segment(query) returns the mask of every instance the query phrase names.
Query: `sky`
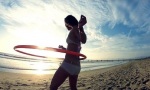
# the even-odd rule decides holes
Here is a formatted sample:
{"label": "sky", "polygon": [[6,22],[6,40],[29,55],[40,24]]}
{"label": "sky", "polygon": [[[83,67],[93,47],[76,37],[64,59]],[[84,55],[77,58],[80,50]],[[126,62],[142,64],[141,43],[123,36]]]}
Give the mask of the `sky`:
{"label": "sky", "polygon": [[82,49],[81,53],[85,54],[87,57],[87,59],[95,60],[112,59],[125,59],[138,58],[143,57],[150,56],[150,0],[62,0],[4,0],[0,0],[0,52],[3,52],[18,55],[23,55],[13,50],[13,47],[17,45],[38,45],[57,48],[60,44],[66,47],[66,38],[69,33],[65,27],[64,23],[64,19],[67,15],[71,15],[75,16],[79,21],[80,15],[84,15],[87,19],[87,23],[84,27],[85,32],[87,35],[87,43],[82,45]]}

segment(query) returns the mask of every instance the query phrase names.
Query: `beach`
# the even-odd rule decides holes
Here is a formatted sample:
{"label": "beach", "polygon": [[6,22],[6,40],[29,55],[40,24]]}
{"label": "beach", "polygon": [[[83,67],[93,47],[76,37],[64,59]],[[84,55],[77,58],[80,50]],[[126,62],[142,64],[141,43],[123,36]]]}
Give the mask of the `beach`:
{"label": "beach", "polygon": [[[78,83],[77,85],[78,89],[79,90],[150,90],[150,59],[144,59],[146,60],[142,60],[134,61],[124,64],[111,67],[93,70],[88,71],[84,71],[79,74]],[[0,72],[0,90],[48,90],[50,83],[51,80],[53,76],[52,74],[40,75],[28,74],[24,74],[5,72]],[[70,90],[69,87],[68,78],[59,88],[58,90]]]}

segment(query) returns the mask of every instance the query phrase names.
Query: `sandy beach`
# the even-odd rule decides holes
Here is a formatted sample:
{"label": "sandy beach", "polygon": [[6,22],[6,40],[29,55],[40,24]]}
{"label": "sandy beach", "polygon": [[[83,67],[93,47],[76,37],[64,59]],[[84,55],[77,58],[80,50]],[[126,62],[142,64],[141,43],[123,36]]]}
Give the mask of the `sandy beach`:
{"label": "sandy beach", "polygon": [[[147,60],[135,61],[131,62],[121,65],[111,67],[107,68],[94,70],[81,72],[78,79],[78,85],[77,83],[78,90],[150,90],[150,59],[145,59]],[[50,84],[51,79],[53,75],[40,75],[24,74],[12,73],[4,72],[0,72],[0,90],[48,90],[48,88]],[[59,90],[70,90],[69,88],[68,79],[59,87]]]}

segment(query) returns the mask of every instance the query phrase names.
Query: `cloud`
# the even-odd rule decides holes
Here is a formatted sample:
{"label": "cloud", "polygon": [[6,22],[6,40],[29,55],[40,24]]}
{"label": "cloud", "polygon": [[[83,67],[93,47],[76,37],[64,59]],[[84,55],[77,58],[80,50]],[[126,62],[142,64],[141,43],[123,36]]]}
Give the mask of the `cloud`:
{"label": "cloud", "polygon": [[[2,19],[5,20],[6,24],[4,24],[6,30],[11,33],[13,34],[17,32],[17,33],[21,32],[20,33],[24,32],[24,34],[32,34],[38,32],[40,33],[40,31],[46,31],[48,33],[52,33],[53,29],[54,30],[57,32],[61,32],[63,31],[59,29],[64,29],[64,24],[63,19],[66,15],[60,11],[54,11],[52,7],[51,9],[52,6],[49,6],[41,1],[31,2],[33,1],[23,1],[19,3],[23,4],[20,6],[6,10],[5,9],[1,10],[2,14],[1,15]],[[54,33],[61,36],[63,34],[58,33]],[[34,36],[36,34],[32,35]],[[61,13],[61,17],[60,15]]]}
{"label": "cloud", "polygon": [[131,27],[145,28],[143,29],[139,29],[142,30],[146,30],[147,28],[147,26],[148,28],[150,24],[149,22],[150,18],[149,16],[150,12],[149,8],[150,4],[148,0],[143,1],[139,1],[135,0],[129,1],[125,0],[127,1],[120,1],[116,0],[114,1],[109,1],[109,4],[112,9],[112,14],[113,12],[116,21],[113,22],[116,23],[124,23],[122,24],[127,25]]}
{"label": "cloud", "polygon": [[[29,39],[29,37],[25,37],[21,34],[18,34],[23,32],[24,35],[29,36],[33,36],[35,40],[39,40],[42,38],[46,38],[44,43],[47,43],[52,40],[56,37],[55,39],[61,43],[65,44],[66,33],[66,29],[64,26],[64,18],[69,14],[73,15],[79,20],[81,14],[86,15],[88,23],[84,27],[87,34],[88,41],[86,45],[83,45],[83,52],[88,51],[88,55],[95,51],[98,59],[98,55],[101,54],[105,56],[108,52],[109,54],[106,58],[110,58],[114,56],[123,57],[127,52],[131,52],[135,51],[140,54],[140,50],[150,49],[148,46],[150,41],[150,16],[149,18],[150,12],[149,8],[150,4],[148,0],[140,1],[135,0],[129,1],[112,0],[114,1],[106,0],[94,1],[72,0],[63,0],[65,1],[57,0],[38,0],[34,1],[28,0],[2,0],[0,7],[0,19],[1,23],[0,30],[3,25],[3,29],[7,30],[10,34],[23,40]],[[113,33],[113,30],[118,31],[113,36],[105,34],[101,31],[106,30],[102,27],[105,26]],[[122,33],[121,30],[115,30],[117,26],[120,26],[121,24],[124,29],[121,29],[126,33]],[[39,34],[43,34],[45,36],[40,36]],[[59,36],[65,38],[56,38]],[[144,55],[145,53],[141,54]]]}
{"label": "cloud", "polygon": [[[115,56],[115,58],[118,57],[122,58],[120,57],[127,58],[132,57],[132,58],[140,56],[148,56],[149,54],[148,55],[150,48],[148,47],[150,40],[149,42],[150,39],[148,35],[150,35],[149,32],[150,28],[149,21],[150,10],[148,8],[150,3],[148,3],[148,0],[146,1],[140,1],[132,0],[131,4],[129,1],[119,1],[117,0],[113,1],[108,1],[88,2],[88,5],[90,5],[86,11],[91,13],[87,15],[91,17],[88,19],[89,23],[87,25],[86,32],[88,35],[88,45],[86,45],[86,50],[84,51],[89,50],[91,53],[88,55],[94,55],[92,54],[94,51],[97,55],[94,56],[100,58],[107,58]],[[121,23],[124,27],[123,31],[127,33],[119,33],[119,32],[114,36],[107,36],[103,34],[102,29],[103,29],[102,26],[107,24],[107,23],[110,28],[109,32],[113,32],[111,29],[112,29]],[[107,57],[100,56],[102,57],[99,57],[99,55],[103,55]],[[88,50],[90,49],[88,48],[92,48],[93,49]],[[110,54],[107,56],[106,55],[106,54]],[[144,41],[144,42],[141,41],[145,40]],[[146,9],[146,13],[145,11]]]}

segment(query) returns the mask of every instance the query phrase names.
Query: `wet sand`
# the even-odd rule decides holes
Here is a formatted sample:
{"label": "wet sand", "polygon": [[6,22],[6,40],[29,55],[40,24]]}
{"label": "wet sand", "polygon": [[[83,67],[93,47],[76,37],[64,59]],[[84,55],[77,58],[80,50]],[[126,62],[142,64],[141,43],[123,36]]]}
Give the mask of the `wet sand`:
{"label": "wet sand", "polygon": [[[78,87],[78,90],[150,90],[150,59],[145,60],[130,62],[125,64],[107,68],[94,70],[81,72],[79,75],[77,87]],[[48,90],[50,83],[51,79],[53,75],[47,74],[49,75],[38,75],[26,74],[10,73],[4,72],[0,72],[0,90]],[[59,88],[59,90],[69,90],[68,78]]]}

